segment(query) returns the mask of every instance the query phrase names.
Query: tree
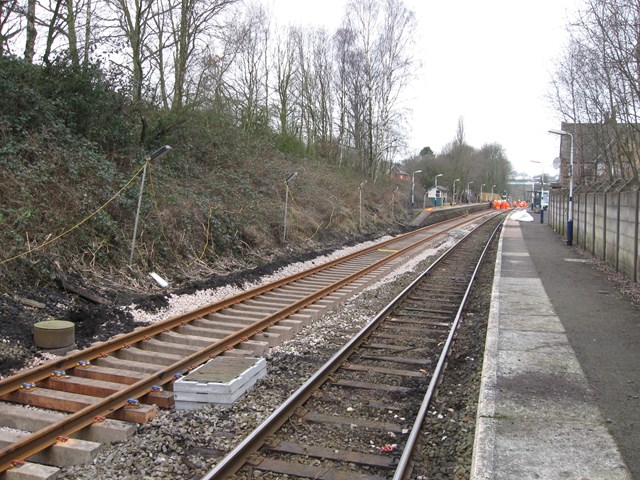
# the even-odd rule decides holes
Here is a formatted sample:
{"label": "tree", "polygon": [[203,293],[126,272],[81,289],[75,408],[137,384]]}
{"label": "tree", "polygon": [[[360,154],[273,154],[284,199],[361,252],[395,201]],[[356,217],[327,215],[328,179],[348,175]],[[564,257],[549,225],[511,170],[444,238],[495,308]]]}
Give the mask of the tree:
{"label": "tree", "polygon": [[434,155],[434,153],[431,147],[427,146],[420,150],[419,156],[424,157],[433,157]]}
{"label": "tree", "polygon": [[299,109],[301,114],[302,130],[307,147],[307,154],[319,151],[330,152],[333,133],[332,88],[332,76],[333,68],[328,33],[321,29],[315,29],[302,36],[299,44]]}
{"label": "tree", "polygon": [[555,107],[569,123],[592,124],[589,135],[597,144],[596,150],[600,152],[592,161],[604,161],[610,176],[625,179],[638,177],[638,155],[640,151],[640,85],[637,80],[640,69],[640,31],[637,27],[640,22],[640,10],[635,2],[624,0],[587,0],[585,6],[569,29],[571,35],[570,44],[559,63],[553,82],[554,90],[551,96]]}
{"label": "tree", "polygon": [[227,7],[237,2],[239,0],[180,0],[179,9],[179,20],[175,23],[176,27],[173,32],[175,48],[174,52],[174,91],[172,105],[172,109],[182,109],[190,93],[187,84],[190,63],[196,53],[205,49],[210,30],[213,26],[213,18]]}
{"label": "tree", "polygon": [[33,60],[35,52],[35,43],[37,34],[37,30],[35,25],[36,21],[36,0],[28,0],[26,15],[27,21],[26,38],[26,42],[24,54],[24,59],[29,63],[33,63]]}
{"label": "tree", "polygon": [[19,5],[18,0],[0,0],[0,56],[4,55],[6,52],[10,52],[10,41],[21,32],[22,28],[20,23],[19,10],[20,5]]}
{"label": "tree", "polygon": [[278,127],[281,136],[286,137],[293,135],[298,129],[294,123],[295,107],[297,101],[294,82],[299,75],[295,46],[301,43],[301,33],[299,29],[292,27],[285,29],[283,34],[276,37],[275,46],[275,80],[274,91],[277,98],[274,109],[277,113],[278,119]]}
{"label": "tree", "polygon": [[267,59],[270,36],[270,27],[264,8],[254,5],[247,10],[244,18],[236,19],[233,26],[234,30],[233,38],[238,47],[234,60],[230,77],[227,81],[227,89],[229,96],[229,101],[235,105],[235,115],[242,128],[247,132],[256,132],[260,131],[269,124],[267,109],[269,94],[267,87],[268,77]]}
{"label": "tree", "polygon": [[347,15],[342,29],[345,33],[340,36],[349,43],[345,43],[347,56],[343,56],[348,91],[347,95],[349,111],[346,116],[351,122],[351,133],[356,150],[360,153],[360,168],[372,178],[376,178],[387,162],[390,166],[392,158],[401,146],[402,136],[400,130],[403,115],[398,106],[399,96],[411,75],[412,59],[409,55],[414,38],[415,16],[400,0],[387,0],[381,4],[375,0],[351,0],[347,6]]}
{"label": "tree", "polygon": [[113,24],[111,28],[115,34],[113,40],[124,40],[128,46],[127,54],[130,60],[130,64],[121,65],[131,72],[133,85],[133,101],[138,104],[142,99],[143,89],[150,72],[149,62],[155,50],[153,46],[153,34],[151,21],[157,13],[153,8],[155,0],[105,0],[115,16],[111,21]]}

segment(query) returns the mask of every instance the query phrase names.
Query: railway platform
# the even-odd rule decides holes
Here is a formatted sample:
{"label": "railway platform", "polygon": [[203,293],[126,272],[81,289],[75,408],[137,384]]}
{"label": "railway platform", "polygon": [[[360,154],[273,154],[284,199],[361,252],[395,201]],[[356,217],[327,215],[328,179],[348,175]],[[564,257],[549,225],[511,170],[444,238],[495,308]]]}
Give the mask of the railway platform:
{"label": "railway platform", "polygon": [[501,237],[497,258],[485,354],[471,478],[475,480],[528,479],[625,480],[640,477],[640,308],[621,295],[604,274],[546,225],[539,223],[539,215],[535,215],[534,222],[526,223],[508,219]]}

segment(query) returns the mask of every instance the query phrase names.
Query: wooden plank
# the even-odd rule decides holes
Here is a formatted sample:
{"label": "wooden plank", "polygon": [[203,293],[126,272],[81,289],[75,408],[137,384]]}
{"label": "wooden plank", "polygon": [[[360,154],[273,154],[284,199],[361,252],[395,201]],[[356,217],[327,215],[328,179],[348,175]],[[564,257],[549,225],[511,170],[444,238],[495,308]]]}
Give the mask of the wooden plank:
{"label": "wooden plank", "polygon": [[63,289],[69,292],[74,293],[94,303],[99,304],[108,305],[112,305],[111,301],[90,291],[85,288],[80,286],[61,276],[59,276],[58,279]]}
{"label": "wooden plank", "polygon": [[130,385],[148,377],[141,372],[131,371],[96,365],[92,364],[89,368],[75,368],[69,371],[70,375],[78,377],[87,378]]}
{"label": "wooden plank", "polygon": [[[413,335],[409,336],[410,335],[397,335],[381,333],[375,333],[370,336],[372,337],[384,339],[399,340],[405,341],[406,340],[414,340],[417,338]],[[437,343],[441,341],[440,339],[430,338],[419,338],[420,342],[427,343]]]}
{"label": "wooden plank", "polygon": [[404,394],[408,393],[413,390],[411,388],[391,385],[387,385],[378,383],[364,382],[351,381],[347,380],[337,380],[332,382],[331,384],[346,387],[373,390],[392,393],[399,393]]}
{"label": "wooden plank", "polygon": [[42,309],[46,307],[46,305],[45,304],[28,298],[17,296],[13,297],[22,303],[27,306],[34,308]]}
{"label": "wooden plank", "polygon": [[323,414],[311,411],[305,414],[302,418],[304,421],[329,424],[355,426],[383,431],[387,432],[402,433],[403,427],[399,425],[386,422],[380,422],[366,419]]}
{"label": "wooden plank", "polygon": [[144,404],[151,405],[155,405],[161,408],[168,409],[172,409],[175,405],[175,394],[171,391],[164,390],[157,393],[150,393],[140,398],[140,402]]}
{"label": "wooden plank", "polygon": [[361,474],[351,471],[344,471],[326,467],[319,467],[296,463],[292,463],[280,460],[264,458],[253,464],[254,468],[259,470],[272,472],[296,477],[309,478],[314,478],[326,480],[383,480],[387,477],[367,474]]}
{"label": "wooden plank", "polygon": [[381,367],[365,366],[349,364],[341,367],[343,369],[353,371],[360,371],[394,375],[410,377],[421,378],[425,378],[429,373],[412,370],[404,370],[387,368]]}
{"label": "wooden plank", "polygon": [[392,362],[412,365],[423,366],[430,366],[433,362],[429,359],[422,359],[401,357],[387,356],[363,355],[358,358],[377,361]]}
{"label": "wooden plank", "polygon": [[338,461],[385,468],[395,468],[397,464],[396,459],[391,457],[380,455],[343,450],[339,450],[317,446],[306,445],[290,442],[283,441],[270,445],[264,445],[266,449],[283,453],[302,455],[329,459]]}
{"label": "wooden plank", "polygon": [[[66,378],[50,377],[43,381],[38,383],[38,386],[47,389],[97,397],[105,398],[123,389],[123,384],[87,378],[70,376]],[[150,393],[139,400],[145,404],[153,404],[166,409],[172,408],[175,405],[174,394],[163,390],[156,393]]]}
{"label": "wooden plank", "polygon": [[50,377],[38,383],[38,388],[42,388],[59,391],[87,395],[93,397],[106,397],[122,389],[124,385],[116,383],[77,377],[68,376],[66,377]]}
{"label": "wooden plank", "polygon": [[[56,391],[42,388],[37,388],[33,390],[18,390],[0,397],[0,399],[16,403],[61,411],[72,412],[78,411],[95,403],[101,399],[89,396]],[[155,417],[157,413],[157,407],[154,405],[143,405],[141,404],[134,408],[121,408],[107,416],[110,418],[139,423],[145,423]]]}
{"label": "wooden plank", "polygon": [[414,317],[406,318],[401,318],[394,317],[386,320],[390,323],[411,324],[422,327],[424,326],[428,326],[448,328],[450,327],[450,323],[442,322],[426,321],[423,319],[414,319]]}

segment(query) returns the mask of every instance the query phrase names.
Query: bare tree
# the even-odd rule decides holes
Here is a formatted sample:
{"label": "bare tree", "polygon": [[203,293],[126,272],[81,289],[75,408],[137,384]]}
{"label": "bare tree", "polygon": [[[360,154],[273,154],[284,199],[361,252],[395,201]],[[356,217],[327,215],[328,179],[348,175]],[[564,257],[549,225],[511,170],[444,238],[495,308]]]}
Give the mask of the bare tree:
{"label": "bare tree", "polygon": [[29,63],[33,63],[33,60],[35,52],[35,43],[37,34],[36,23],[36,0],[28,0],[26,14],[27,23],[26,34],[26,42],[24,54],[24,59]]}
{"label": "bare tree", "polygon": [[296,53],[296,45],[300,45],[301,41],[301,31],[293,27],[288,27],[282,35],[278,35],[275,40],[274,64],[275,76],[275,85],[273,89],[277,98],[275,105],[275,110],[278,116],[278,126],[280,134],[286,137],[293,134],[299,130],[295,124],[295,106],[297,102],[297,92],[295,88],[295,83],[296,79],[299,75]]}
{"label": "bare tree", "polygon": [[[334,71],[333,62],[333,54],[329,35],[324,29],[316,29],[305,31],[296,29],[292,41],[292,50],[296,53],[295,57],[291,57],[292,67],[289,84],[289,98],[294,100],[289,107],[290,120],[289,121],[291,133],[295,130],[300,140],[305,143],[308,154],[319,154],[325,157],[330,156],[333,142],[333,80],[332,75]],[[291,129],[291,121],[295,121],[295,125]]]}
{"label": "bare tree", "polygon": [[64,25],[65,21],[64,20],[62,11],[65,0],[55,0],[52,6],[50,1],[48,7],[42,7],[49,13],[49,21],[44,23],[47,29],[47,33],[45,49],[43,55],[43,62],[46,64],[50,64],[55,42],[58,37],[65,32]]}
{"label": "bare tree", "polygon": [[413,62],[410,55],[416,16],[399,0],[387,0],[381,3],[376,0],[351,0],[347,6],[347,14],[343,30],[350,33],[342,38],[349,40],[348,62],[342,63],[349,68],[344,72],[349,80],[351,118],[354,145],[361,153],[361,169],[374,179],[394,155],[401,144],[400,126],[402,118],[398,103],[399,97],[410,75]]}
{"label": "bare tree", "polygon": [[197,50],[204,51],[210,31],[213,25],[213,19],[227,7],[237,2],[239,0],[180,0],[179,12],[180,16],[177,26],[173,33],[175,46],[174,65],[174,91],[172,105],[172,109],[180,109],[184,105],[188,92],[186,85],[190,62]]}
{"label": "bare tree", "polygon": [[17,0],[0,0],[0,56],[4,55],[6,52],[10,52],[10,42],[15,37],[23,30],[20,21],[20,6]]}
{"label": "bare tree", "polygon": [[270,37],[270,28],[265,11],[261,6],[251,5],[245,13],[245,17],[234,22],[234,42],[239,46],[229,77],[226,82],[226,89],[228,93],[230,103],[235,104],[235,114],[241,127],[248,132],[257,132],[260,128],[269,126],[269,119],[266,114],[266,106],[268,102],[269,94],[267,90],[267,66],[268,48]]}
{"label": "bare tree", "polygon": [[635,2],[627,0],[588,0],[577,18],[569,27],[571,35],[570,44],[554,76],[553,104],[568,122],[578,124],[591,124],[589,135],[597,144],[592,162],[604,161],[610,176],[625,179],[638,177],[638,166],[640,147],[640,84],[637,79],[640,72],[640,6]]}
{"label": "bare tree", "polygon": [[313,121],[312,130],[314,134],[311,140],[319,153],[325,157],[332,152],[333,142],[333,108],[332,83],[334,71],[332,60],[332,53],[330,49],[329,35],[325,30],[319,29],[310,33],[309,40],[309,52],[311,59],[309,67],[314,82],[304,82],[309,86],[314,86],[305,91],[308,97],[307,103],[310,107],[310,117]]}
{"label": "bare tree", "polygon": [[153,52],[153,32],[151,28],[151,21],[156,13],[153,8],[155,2],[151,0],[105,0],[113,15],[105,20],[111,23],[110,29],[112,33],[111,37],[112,41],[123,42],[127,45],[128,49],[125,53],[129,57],[130,63],[121,65],[131,72],[133,84],[133,102],[139,102],[142,98],[143,88],[150,72],[150,52]]}

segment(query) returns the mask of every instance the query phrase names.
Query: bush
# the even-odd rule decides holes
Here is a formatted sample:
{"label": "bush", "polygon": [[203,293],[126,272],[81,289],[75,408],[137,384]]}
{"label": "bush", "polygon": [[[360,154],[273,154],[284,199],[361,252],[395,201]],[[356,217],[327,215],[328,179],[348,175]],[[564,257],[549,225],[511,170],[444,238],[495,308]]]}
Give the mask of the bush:
{"label": "bush", "polygon": [[132,120],[133,116],[126,93],[126,85],[118,85],[115,74],[109,77],[102,72],[98,65],[90,65],[83,69],[72,68],[62,57],[49,66],[34,65],[12,58],[0,57],[0,89],[3,93],[3,100],[0,104],[0,116],[7,127],[16,132],[31,133],[43,128],[64,127],[75,136],[80,136],[98,146],[107,154],[113,154],[117,151],[129,149],[134,141],[136,129]]}

